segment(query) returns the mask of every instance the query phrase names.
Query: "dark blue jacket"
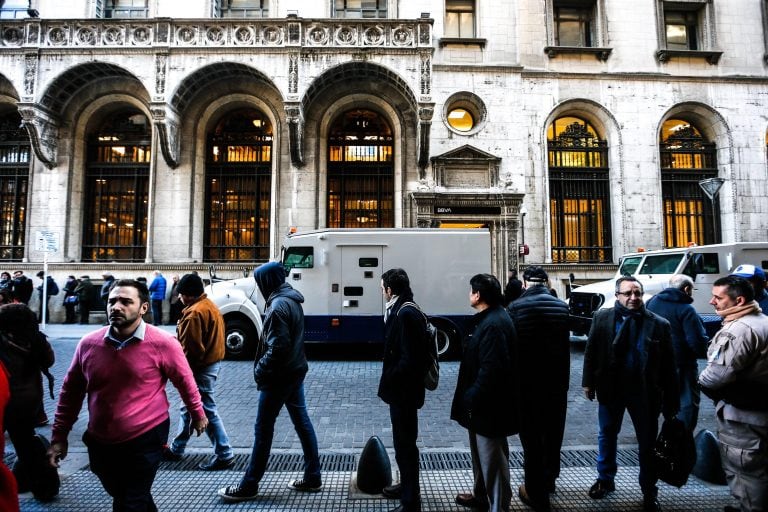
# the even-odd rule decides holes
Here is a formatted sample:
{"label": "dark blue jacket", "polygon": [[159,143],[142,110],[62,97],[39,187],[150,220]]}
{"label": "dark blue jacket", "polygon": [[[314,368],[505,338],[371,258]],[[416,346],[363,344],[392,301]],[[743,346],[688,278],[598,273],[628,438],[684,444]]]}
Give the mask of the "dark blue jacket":
{"label": "dark blue jacket", "polygon": [[304,315],[302,305],[304,296],[285,282],[285,270],[281,264],[273,262],[258,267],[254,273],[256,283],[266,302],[262,334],[254,366],[254,377],[258,390],[273,389],[303,379],[308,370],[308,365],[304,348]]}
{"label": "dark blue jacket", "polygon": [[153,300],[165,300],[167,282],[162,275],[157,275],[153,280],[149,286],[148,290],[150,291],[150,298]]}
{"label": "dark blue jacket", "polygon": [[672,343],[676,363],[678,367],[693,367],[697,365],[696,358],[705,356],[709,339],[707,335],[702,321],[691,304],[694,300],[684,292],[676,288],[666,288],[657,294],[648,301],[646,308],[669,321],[671,329]]}
{"label": "dark blue jacket", "polygon": [[768,292],[764,289],[759,291],[756,295],[755,299],[758,303],[761,309],[763,314],[768,315]]}

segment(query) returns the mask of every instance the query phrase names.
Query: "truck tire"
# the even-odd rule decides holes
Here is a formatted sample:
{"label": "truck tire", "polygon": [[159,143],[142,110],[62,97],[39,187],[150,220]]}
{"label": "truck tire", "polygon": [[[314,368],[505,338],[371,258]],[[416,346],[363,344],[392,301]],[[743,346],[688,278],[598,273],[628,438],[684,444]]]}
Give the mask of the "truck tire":
{"label": "truck tire", "polygon": [[256,337],[255,329],[245,321],[238,319],[226,321],[225,342],[225,358],[238,360],[245,359],[253,355],[253,350],[255,345]]}
{"label": "truck tire", "polygon": [[438,317],[431,317],[430,322],[438,329],[438,352],[439,360],[453,360],[461,356],[460,338],[457,327],[450,320]]}

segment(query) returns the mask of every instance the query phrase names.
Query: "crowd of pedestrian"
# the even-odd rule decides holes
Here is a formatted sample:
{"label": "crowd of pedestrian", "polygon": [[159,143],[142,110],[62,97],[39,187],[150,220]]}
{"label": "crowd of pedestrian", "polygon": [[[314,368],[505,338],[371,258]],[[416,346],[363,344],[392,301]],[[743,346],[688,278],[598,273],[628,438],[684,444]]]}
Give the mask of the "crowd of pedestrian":
{"label": "crowd of pedestrian", "polygon": [[[209,435],[214,454],[198,468],[210,472],[232,467],[234,456],[213,396],[224,353],[224,319],[205,294],[202,279],[194,273],[173,278],[170,314],[178,317],[176,338],[144,320],[151,308],[153,318],[161,319],[166,282],[158,271],[152,283],[104,275],[108,325],[85,336],[79,343],[61,387],[50,444],[34,436],[34,418],[43,393],[41,376],[53,363],[53,354],[30,309],[22,304],[0,306],[0,402],[6,401],[4,424],[19,455],[13,482],[0,467],[0,503],[17,490],[31,489],[40,500],[51,499],[58,490],[58,477],[53,486],[51,472],[67,454],[67,438],[85,401],[90,419],[84,438],[92,470],[113,499],[113,510],[157,511],[150,489],[161,460],[180,460],[193,433]],[[639,487],[644,511],[660,511],[653,447],[660,419],[679,419],[691,435],[698,419],[701,392],[715,401],[721,459],[730,489],[741,508],[725,507],[725,512],[766,510],[768,506],[768,318],[765,314],[765,275],[760,267],[744,264],[713,284],[711,303],[723,325],[711,341],[691,305],[693,282],[688,276],[673,275],[668,287],[645,304],[642,283],[630,275],[615,280],[615,306],[596,312],[585,348],[581,385],[587,400],[597,400],[597,478],[586,494],[597,501],[616,491],[617,439],[626,412],[633,423],[639,451]],[[468,303],[476,312],[467,328],[449,417],[467,430],[474,478],[472,490],[456,495],[456,504],[476,510],[508,512],[512,498],[508,437],[519,433],[524,455],[524,474],[516,493],[521,502],[538,512],[551,511],[550,496],[557,490],[570,374],[569,315],[567,305],[553,294],[545,270],[533,265],[524,270],[522,282],[512,275],[505,291],[495,276],[477,273],[468,283]],[[287,408],[304,453],[304,474],[287,485],[300,492],[319,492],[323,487],[316,432],[307,411],[304,388],[308,365],[304,349],[304,297],[287,282],[283,266],[275,261],[256,268],[255,282],[266,303],[263,328],[254,363],[254,377],[259,393],[252,450],[247,469],[240,481],[217,490],[224,503],[256,499],[270,454],[276,418],[283,407]],[[419,308],[406,271],[395,267],[382,274],[384,353],[378,396],[388,405],[400,482],[381,488],[383,496],[401,502],[392,512],[421,512],[417,413],[426,401],[424,378],[428,367],[428,319]],[[178,428],[171,439],[166,385],[170,379],[183,400]],[[90,283],[71,278],[64,287],[66,297],[78,296]],[[696,360],[706,352],[707,364],[699,376]],[[48,463],[40,466],[41,443]],[[12,281],[6,272],[0,282]]]}

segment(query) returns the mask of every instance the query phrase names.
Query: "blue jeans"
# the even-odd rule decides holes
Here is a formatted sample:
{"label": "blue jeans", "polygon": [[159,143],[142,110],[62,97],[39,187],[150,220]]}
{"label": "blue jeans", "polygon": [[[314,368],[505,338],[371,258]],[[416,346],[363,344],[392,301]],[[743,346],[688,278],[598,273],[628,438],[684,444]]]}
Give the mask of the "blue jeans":
{"label": "blue jeans", "polygon": [[152,319],[154,325],[162,325],[163,307],[163,299],[152,299],[151,302]]}
{"label": "blue jeans", "polygon": [[321,481],[320,465],[317,439],[314,429],[307,412],[302,375],[302,378],[276,389],[261,390],[259,397],[256,420],[254,428],[254,442],[249,464],[240,484],[249,489],[255,489],[263,476],[267,465],[273,439],[275,421],[281,409],[285,405],[300,441],[304,456],[304,479],[310,483],[319,485]]}
{"label": "blue jeans", "polygon": [[[221,363],[217,362],[194,372],[194,378],[201,396],[203,408],[208,419],[208,425],[205,431],[214,448],[214,452],[219,460],[230,460],[234,455],[221,418],[218,414],[214,398],[214,390]],[[180,409],[180,414],[178,432],[172,444],[171,449],[175,454],[182,454],[194,430],[192,417],[186,406],[182,405]]]}
{"label": "blue jeans", "polygon": [[609,404],[599,404],[598,417],[599,424],[597,469],[598,479],[613,482],[617,471],[617,440],[621,427],[625,410],[629,413],[635,429],[638,443],[639,459],[639,481],[642,492],[646,496],[655,496],[657,492],[656,483],[658,479],[654,468],[653,450],[658,428],[658,412],[654,414],[649,411],[641,398],[629,397],[623,403]]}
{"label": "blue jeans", "polygon": [[698,383],[698,368],[695,366],[678,366],[677,370],[678,374],[678,382],[680,394],[680,410],[677,416],[685,425],[692,433],[697,424],[700,400],[700,391]]}

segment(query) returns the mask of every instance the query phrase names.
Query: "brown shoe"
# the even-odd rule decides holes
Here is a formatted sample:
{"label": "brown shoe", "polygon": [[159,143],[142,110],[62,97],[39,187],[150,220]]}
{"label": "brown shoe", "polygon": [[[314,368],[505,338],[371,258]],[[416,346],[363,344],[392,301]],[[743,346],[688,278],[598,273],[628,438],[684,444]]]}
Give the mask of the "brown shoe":
{"label": "brown shoe", "polygon": [[549,502],[548,496],[540,500],[533,500],[528,494],[524,484],[519,486],[518,492],[518,496],[522,503],[532,508],[538,512],[548,512],[551,510],[551,506]]}
{"label": "brown shoe", "polygon": [[470,493],[461,493],[456,496],[455,500],[456,504],[464,507],[471,508],[481,511],[487,511],[489,508],[489,504],[486,502],[481,500],[474,496]]}

